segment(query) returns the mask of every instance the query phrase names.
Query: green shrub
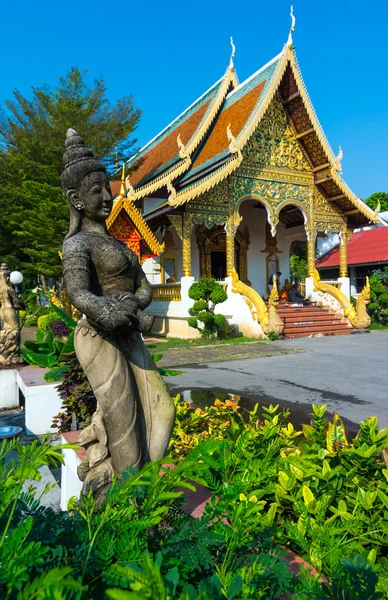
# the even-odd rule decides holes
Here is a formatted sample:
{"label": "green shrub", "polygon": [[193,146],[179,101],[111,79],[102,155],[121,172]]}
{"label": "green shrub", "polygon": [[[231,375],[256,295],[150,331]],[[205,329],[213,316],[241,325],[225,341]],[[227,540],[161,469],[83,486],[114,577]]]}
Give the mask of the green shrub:
{"label": "green shrub", "polygon": [[371,297],[371,301],[367,308],[368,312],[370,315],[373,323],[377,323],[383,325],[388,325],[388,269],[386,266],[384,269],[375,271],[370,279]]}
{"label": "green shrub", "polygon": [[48,331],[50,328],[50,324],[53,322],[58,320],[58,315],[54,312],[53,312],[38,317],[38,322],[37,320],[38,327],[44,331]]}
{"label": "green shrub", "polygon": [[33,327],[37,325],[38,319],[37,315],[27,315],[24,324],[25,327]]}
{"label": "green shrub", "polygon": [[212,278],[206,277],[202,277],[193,283],[189,290],[189,297],[195,301],[193,305],[188,311],[191,316],[188,320],[189,326],[198,330],[202,336],[207,338],[215,336],[222,338],[230,337],[233,329],[227,324],[225,316],[220,314],[215,314],[215,307],[219,304],[227,301],[227,294],[223,287]]}
{"label": "green shrub", "polygon": [[[140,472],[129,466],[120,482],[115,479],[103,505],[97,508],[91,496],[70,500],[68,513],[57,513],[40,505],[25,482],[40,479],[39,467],[63,460],[59,448],[35,441],[28,445],[4,441],[0,450],[0,558],[0,597],[5,599],[118,600],[273,600],[287,597],[302,600],[376,600],[387,596],[386,542],[387,534],[388,471],[383,460],[388,432],[378,430],[376,418],[366,419],[353,443],[347,442],[342,423],[336,415],[331,423],[324,418],[324,407],[314,407],[314,422],[298,433],[287,421],[287,413],[279,413],[276,407],[263,408],[259,419],[257,407],[243,418],[234,401],[216,402],[214,407],[202,411],[177,399],[177,425],[171,446],[201,436],[197,444],[162,461],[146,464]],[[193,490],[200,482],[208,487],[210,498],[203,516],[197,520],[183,513],[183,489]],[[303,570],[295,577],[290,570],[279,544],[293,549],[319,568],[327,580],[322,583]],[[174,469],[162,464],[167,462],[177,464]]]}

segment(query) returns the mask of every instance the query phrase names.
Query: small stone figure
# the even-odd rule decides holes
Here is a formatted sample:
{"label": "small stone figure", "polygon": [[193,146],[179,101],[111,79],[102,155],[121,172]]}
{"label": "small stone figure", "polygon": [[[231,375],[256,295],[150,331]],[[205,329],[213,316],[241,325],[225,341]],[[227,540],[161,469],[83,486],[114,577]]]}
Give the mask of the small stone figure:
{"label": "small stone figure", "polygon": [[130,465],[140,468],[145,462],[161,459],[165,454],[174,425],[175,409],[165,384],[144,344],[141,334],[150,331],[154,317],[142,311],[152,302],[152,291],[135,254],[124,244],[109,235],[105,223],[112,209],[113,200],[104,164],[96,159],[75,131],[69,128],[66,138],[64,160],[65,167],[61,177],[62,185],[70,204],[70,228],[63,245],[63,266],[65,287],[70,301],[84,316],[78,323],[75,333],[75,348],[78,359],[88,378],[97,400],[97,410],[90,425],[81,432],[79,443],[87,447],[86,460],[79,466],[78,473],[83,483],[83,494],[92,489],[98,502],[102,501],[115,473],[119,475]]}
{"label": "small stone figure", "polygon": [[7,265],[4,263],[0,265],[0,301],[1,305],[0,314],[2,324],[2,328],[0,332],[0,368],[8,368],[23,364],[24,360],[20,356],[20,326],[18,316],[16,311],[23,308],[23,304],[20,300],[9,282],[10,271]]}

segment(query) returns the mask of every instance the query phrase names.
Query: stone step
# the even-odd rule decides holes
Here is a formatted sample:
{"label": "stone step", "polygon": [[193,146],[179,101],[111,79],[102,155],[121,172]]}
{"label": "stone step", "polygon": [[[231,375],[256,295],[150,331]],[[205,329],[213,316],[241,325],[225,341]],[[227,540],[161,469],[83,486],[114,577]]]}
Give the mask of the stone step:
{"label": "stone step", "polygon": [[353,329],[346,324],[332,324],[330,325],[326,324],[322,326],[318,324],[311,324],[307,325],[299,325],[291,326],[289,325],[284,328],[284,333],[286,336],[293,335],[297,333],[302,333],[306,335],[318,333],[326,334],[327,333],[337,332],[342,333],[351,332]]}
{"label": "stone step", "polygon": [[290,334],[285,334],[286,339],[295,338],[309,337],[309,335],[316,335],[316,333],[321,333],[325,336],[326,333],[328,333],[330,336],[335,335],[348,335],[352,333],[353,329],[349,327],[347,330],[342,330],[330,332],[314,332],[311,331],[307,332],[297,332]]}
{"label": "stone step", "polygon": [[341,316],[328,314],[317,315],[319,316],[311,315],[293,315],[281,316],[284,323],[289,324],[302,322],[322,323],[322,324],[326,322],[331,323],[335,322],[338,323],[343,323]]}

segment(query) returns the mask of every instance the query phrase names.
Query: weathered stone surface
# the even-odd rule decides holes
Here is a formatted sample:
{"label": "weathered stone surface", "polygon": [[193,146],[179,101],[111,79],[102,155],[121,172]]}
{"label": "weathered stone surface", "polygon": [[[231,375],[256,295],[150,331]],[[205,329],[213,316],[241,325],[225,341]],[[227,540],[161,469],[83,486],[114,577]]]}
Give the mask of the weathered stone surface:
{"label": "weathered stone surface", "polygon": [[7,265],[4,263],[0,265],[0,305],[1,303],[0,315],[2,323],[2,328],[0,332],[0,368],[4,368],[13,367],[22,364],[23,360],[20,356],[20,327],[18,317],[16,310],[23,308],[17,296],[9,281],[10,270]]}
{"label": "weathered stone surface", "polygon": [[62,175],[62,184],[70,204],[70,228],[63,245],[63,261],[65,285],[70,301],[84,316],[76,327],[75,338],[76,353],[97,398],[98,408],[91,424],[82,434],[80,443],[88,444],[87,457],[80,470],[84,483],[84,493],[92,488],[100,500],[115,472],[120,475],[130,464],[140,468],[145,462],[162,458],[166,450],[174,423],[175,409],[167,388],[140,336],[151,329],[153,317],[144,311],[152,301],[152,292],[136,256],[131,250],[108,234],[105,222],[112,209],[113,201],[104,165],[96,160],[75,131],[70,129],[67,133],[64,171]]}

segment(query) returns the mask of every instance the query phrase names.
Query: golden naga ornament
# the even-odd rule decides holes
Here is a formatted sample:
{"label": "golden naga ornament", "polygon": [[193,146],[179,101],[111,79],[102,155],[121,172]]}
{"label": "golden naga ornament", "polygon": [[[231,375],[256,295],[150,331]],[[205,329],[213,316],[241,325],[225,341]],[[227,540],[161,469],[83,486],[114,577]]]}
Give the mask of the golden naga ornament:
{"label": "golden naga ornament", "polygon": [[320,291],[328,294],[335,298],[342,307],[345,317],[355,329],[363,329],[369,326],[371,319],[366,310],[366,306],[370,301],[370,288],[369,279],[367,276],[365,285],[357,299],[356,307],[355,309],[350,300],[345,296],[341,290],[330,284],[325,283],[321,281],[318,271],[314,268],[313,275],[313,280],[315,291]]}
{"label": "golden naga ornament", "polygon": [[277,311],[277,304],[279,299],[276,281],[274,278],[274,283],[269,302],[269,310],[264,301],[256,290],[240,281],[237,273],[235,269],[232,270],[232,291],[245,297],[246,302],[250,308],[253,319],[257,321],[261,326],[264,333],[274,332],[278,335],[282,333],[284,328],[284,324],[281,319]]}

